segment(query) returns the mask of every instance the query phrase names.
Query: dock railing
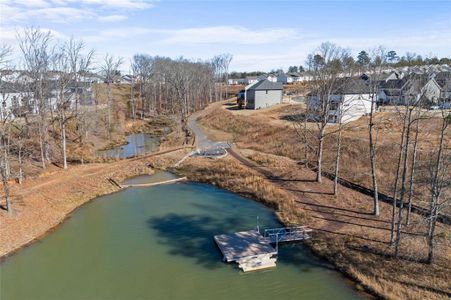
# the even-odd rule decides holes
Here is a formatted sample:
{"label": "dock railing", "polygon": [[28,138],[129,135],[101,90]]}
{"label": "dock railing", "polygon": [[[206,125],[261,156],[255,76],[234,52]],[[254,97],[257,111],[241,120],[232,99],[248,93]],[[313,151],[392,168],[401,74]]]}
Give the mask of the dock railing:
{"label": "dock railing", "polygon": [[313,232],[311,229],[305,226],[295,226],[293,227],[285,227],[281,228],[265,229],[264,233],[264,237],[269,239],[271,243],[276,243],[290,241],[298,241],[308,239],[311,237],[309,233]]}

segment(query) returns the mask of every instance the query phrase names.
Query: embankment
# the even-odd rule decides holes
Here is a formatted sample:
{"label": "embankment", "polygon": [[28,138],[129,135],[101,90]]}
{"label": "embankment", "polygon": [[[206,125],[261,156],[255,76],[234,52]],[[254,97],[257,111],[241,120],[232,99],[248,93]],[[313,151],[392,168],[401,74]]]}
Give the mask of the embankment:
{"label": "embankment", "polygon": [[[118,187],[110,182],[109,177],[119,182],[128,177],[143,174],[150,174],[154,171],[148,167],[149,160],[156,155],[152,154],[141,157],[107,163],[98,163],[70,166],[68,170],[61,170],[51,173],[45,173],[38,177],[27,180],[21,185],[15,185],[11,187],[13,214],[8,214],[5,210],[0,210],[0,221],[2,233],[0,237],[0,260],[5,257],[43,237],[67,218],[75,209],[97,197],[118,191]],[[170,165],[185,154],[185,149],[175,148],[166,150],[156,153],[165,156],[161,160]]]}

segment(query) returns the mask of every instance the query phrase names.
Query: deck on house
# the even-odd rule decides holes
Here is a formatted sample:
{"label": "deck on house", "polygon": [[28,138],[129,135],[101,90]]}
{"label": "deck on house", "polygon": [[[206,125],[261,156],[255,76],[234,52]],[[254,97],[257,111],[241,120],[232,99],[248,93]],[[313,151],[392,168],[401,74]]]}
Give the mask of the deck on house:
{"label": "deck on house", "polygon": [[[280,242],[297,241],[311,238],[306,232],[311,232],[311,229],[301,226],[299,227],[278,228],[272,229],[267,229],[263,235],[257,230],[253,230],[238,232],[228,235],[225,234],[213,236],[215,241],[223,255],[223,260],[227,262],[236,262],[244,272],[257,270],[276,266],[278,248],[277,244]],[[276,243],[276,247],[272,246]]]}

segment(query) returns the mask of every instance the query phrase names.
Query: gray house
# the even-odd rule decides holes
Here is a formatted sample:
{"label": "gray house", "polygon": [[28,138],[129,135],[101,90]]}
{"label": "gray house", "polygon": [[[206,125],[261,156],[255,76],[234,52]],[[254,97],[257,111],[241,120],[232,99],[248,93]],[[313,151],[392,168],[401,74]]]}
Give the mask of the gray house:
{"label": "gray house", "polygon": [[266,79],[264,79],[252,84],[246,86],[244,95],[245,97],[244,101],[246,109],[258,109],[272,106],[273,105],[281,103],[282,101],[283,84],[279,82],[272,82]]}

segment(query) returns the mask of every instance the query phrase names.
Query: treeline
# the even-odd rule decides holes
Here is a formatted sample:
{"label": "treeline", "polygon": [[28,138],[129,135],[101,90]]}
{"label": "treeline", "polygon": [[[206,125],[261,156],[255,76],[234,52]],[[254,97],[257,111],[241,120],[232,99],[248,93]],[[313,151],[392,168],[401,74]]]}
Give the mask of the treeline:
{"label": "treeline", "polygon": [[[451,65],[451,58],[444,57],[440,58],[436,57],[424,57],[412,52],[407,52],[404,56],[399,56],[396,51],[390,50],[383,53],[384,57],[382,58],[387,66],[394,67],[407,67],[429,65]],[[351,66],[360,67],[368,65],[371,60],[371,54],[364,50],[362,50],[354,57],[348,53],[346,65]],[[305,72],[308,68],[308,61],[307,64],[307,69],[302,66],[289,66],[287,70],[290,73],[300,73]]]}
{"label": "treeline", "polygon": [[242,72],[238,72],[234,71],[230,73],[230,78],[243,79],[241,78],[251,77],[255,77],[266,74],[266,72],[260,71]]}
{"label": "treeline", "polygon": [[[83,42],[72,39],[65,41],[57,41],[51,32],[33,28],[29,28],[18,34],[18,50],[4,44],[0,48],[0,92],[2,103],[0,107],[0,172],[8,211],[12,210],[9,193],[9,179],[16,179],[20,185],[25,177],[26,162],[38,162],[43,170],[51,164],[59,164],[66,170],[69,160],[83,163],[87,152],[92,150],[92,143],[86,139],[91,135],[100,135],[111,142],[121,120],[118,116],[122,114],[131,119],[144,119],[161,114],[170,115],[180,122],[187,136],[188,132],[186,124],[188,115],[212,102],[224,99],[227,93],[226,81],[232,56],[228,54],[216,56],[210,60],[191,60],[183,58],[171,59],[171,58],[138,54],[133,57],[131,81],[127,86],[116,85],[123,79],[120,70],[123,65],[123,59],[114,57],[108,54],[100,61],[94,61],[94,50],[88,49]],[[115,94],[118,90],[125,91],[129,96],[125,106]],[[68,159],[68,146],[76,158]],[[12,60],[17,56],[18,60]]]}
{"label": "treeline", "polygon": [[202,108],[209,103],[224,99],[227,92],[227,86],[221,83],[227,80],[228,70],[232,57],[228,54],[219,55],[208,61],[191,61],[184,58],[173,59],[165,57],[138,54],[133,57],[132,64],[133,75],[132,90],[138,93],[137,97],[132,92],[131,102],[131,118],[142,117],[146,114],[161,113],[179,114],[182,121],[185,121],[188,114]]}

